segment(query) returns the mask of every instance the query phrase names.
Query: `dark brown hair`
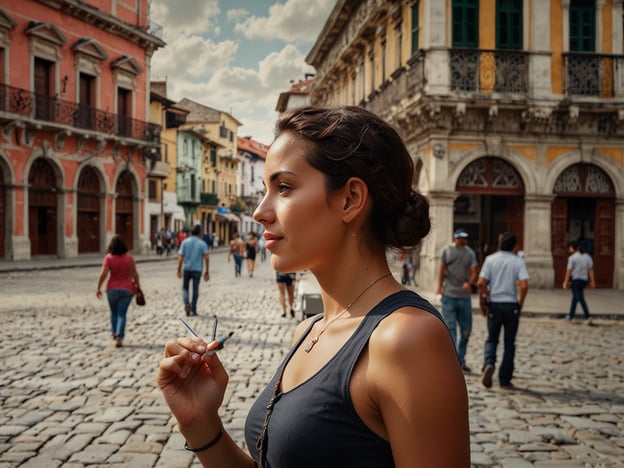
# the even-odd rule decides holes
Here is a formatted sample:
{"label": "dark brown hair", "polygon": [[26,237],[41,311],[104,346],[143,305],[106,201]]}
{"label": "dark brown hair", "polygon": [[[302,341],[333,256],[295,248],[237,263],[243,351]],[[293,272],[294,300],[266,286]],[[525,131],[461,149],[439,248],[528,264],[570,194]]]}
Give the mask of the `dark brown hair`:
{"label": "dark brown hair", "polygon": [[426,198],[412,188],[414,165],[407,148],[396,130],[376,115],[360,107],[350,106],[335,108],[325,108],[306,106],[292,109],[283,115],[276,125],[276,137],[285,132],[294,132],[305,140],[311,148],[306,154],[306,160],[313,167],[325,174],[327,192],[332,193],[342,188],[349,178],[358,177],[366,183],[373,202],[368,228],[373,242],[403,250],[414,249],[430,230],[429,204]]}
{"label": "dark brown hair", "polygon": [[128,248],[125,241],[121,235],[115,234],[111,239],[108,247],[107,252],[116,255],[122,255],[128,252]]}

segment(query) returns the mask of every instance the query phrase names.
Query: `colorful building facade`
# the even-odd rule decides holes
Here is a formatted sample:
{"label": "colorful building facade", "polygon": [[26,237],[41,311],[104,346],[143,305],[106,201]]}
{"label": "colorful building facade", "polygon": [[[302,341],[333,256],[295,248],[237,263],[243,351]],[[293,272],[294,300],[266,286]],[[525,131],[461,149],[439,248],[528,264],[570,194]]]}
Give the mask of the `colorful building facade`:
{"label": "colorful building facade", "polygon": [[65,0],[46,1],[28,0],[13,1],[0,0],[0,258],[10,260],[28,259],[34,256],[71,257],[83,254],[104,252],[111,236],[116,233],[123,235],[132,250],[141,251],[149,245],[144,203],[147,173],[160,158],[160,126],[148,122],[150,58],[154,50],[165,45],[163,41],[150,33],[148,0],[110,2]]}
{"label": "colorful building facade", "polygon": [[351,104],[364,106],[396,126],[404,137],[417,168],[414,183],[430,200],[433,229],[421,248],[419,284],[435,284],[441,250],[451,239],[454,228],[467,228],[480,260],[497,248],[498,234],[509,229],[517,232],[534,288],[561,287],[566,265],[568,243],[579,239],[594,258],[597,287],[624,288],[624,41],[622,0],[425,0],[415,1],[339,0],[306,61],[318,71],[310,96],[312,104]]}

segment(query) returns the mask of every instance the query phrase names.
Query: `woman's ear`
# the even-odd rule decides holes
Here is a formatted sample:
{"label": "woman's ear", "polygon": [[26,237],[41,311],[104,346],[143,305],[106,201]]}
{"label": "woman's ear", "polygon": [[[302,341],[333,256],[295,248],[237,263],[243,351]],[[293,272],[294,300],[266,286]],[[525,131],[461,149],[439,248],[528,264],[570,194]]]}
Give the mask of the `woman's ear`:
{"label": "woman's ear", "polygon": [[351,177],[345,184],[343,191],[344,201],[342,209],[343,211],[343,221],[347,223],[351,222],[363,211],[366,206],[368,195],[368,188],[362,179],[355,177]]}

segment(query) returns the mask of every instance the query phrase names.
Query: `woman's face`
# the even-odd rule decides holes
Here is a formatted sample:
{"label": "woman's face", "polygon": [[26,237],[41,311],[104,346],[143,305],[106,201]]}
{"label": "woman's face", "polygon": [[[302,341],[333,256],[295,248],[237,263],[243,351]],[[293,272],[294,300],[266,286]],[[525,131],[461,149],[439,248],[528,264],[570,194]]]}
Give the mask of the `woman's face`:
{"label": "woman's face", "polygon": [[272,144],[265,161],[264,181],[266,192],[264,197],[254,213],[254,219],[265,227],[265,247],[271,251],[272,267],[277,271],[285,272],[311,269],[335,258],[346,228],[342,221],[338,197],[329,197],[326,191],[324,174],[307,163],[304,157],[307,151],[314,150],[302,138],[291,132],[281,134]]}

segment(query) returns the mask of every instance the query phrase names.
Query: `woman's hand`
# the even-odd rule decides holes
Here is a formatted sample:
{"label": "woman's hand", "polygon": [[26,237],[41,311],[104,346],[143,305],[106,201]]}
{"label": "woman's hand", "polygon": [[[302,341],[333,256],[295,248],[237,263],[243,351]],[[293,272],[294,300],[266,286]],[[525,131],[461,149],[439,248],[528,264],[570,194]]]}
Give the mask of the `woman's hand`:
{"label": "woman's hand", "polygon": [[180,426],[200,426],[206,422],[202,419],[214,420],[223,401],[229,377],[216,354],[209,356],[206,351],[218,347],[216,341],[207,345],[203,340],[195,338],[180,338],[169,342],[165,346],[164,357],[161,361],[157,376],[157,382],[163,394],[168,405],[175,416]]}

